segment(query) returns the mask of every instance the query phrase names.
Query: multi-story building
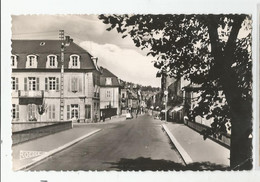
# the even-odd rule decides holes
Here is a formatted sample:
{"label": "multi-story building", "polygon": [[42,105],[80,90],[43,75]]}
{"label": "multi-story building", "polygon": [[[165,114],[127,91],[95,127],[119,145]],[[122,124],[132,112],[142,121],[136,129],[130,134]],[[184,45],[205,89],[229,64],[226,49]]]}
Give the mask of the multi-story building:
{"label": "multi-story building", "polygon": [[112,108],[116,108],[116,113],[117,115],[120,114],[121,110],[120,105],[120,86],[118,78],[106,68],[101,67],[101,73],[102,73],[100,77],[100,101],[101,99],[100,105],[100,109]]}
{"label": "multi-story building", "polygon": [[[100,73],[97,64],[97,60],[85,50],[72,42],[65,47],[64,53],[61,54],[61,48],[62,40],[12,40],[12,54],[11,58],[12,64],[12,115],[13,121],[59,121],[75,119],[82,122],[90,122],[99,117],[100,98],[99,97]],[[44,108],[42,113],[40,112],[41,108]],[[65,70],[62,74],[61,70]],[[64,65],[63,69],[60,68]]]}
{"label": "multi-story building", "polygon": [[121,110],[122,114],[125,114],[127,112],[128,106],[128,93],[126,88],[121,88]]}

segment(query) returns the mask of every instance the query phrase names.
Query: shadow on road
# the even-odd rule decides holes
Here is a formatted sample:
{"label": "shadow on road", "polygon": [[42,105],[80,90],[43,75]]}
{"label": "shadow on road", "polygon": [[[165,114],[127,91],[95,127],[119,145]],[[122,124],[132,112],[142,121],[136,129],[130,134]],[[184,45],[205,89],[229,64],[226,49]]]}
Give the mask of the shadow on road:
{"label": "shadow on road", "polygon": [[179,171],[190,170],[195,171],[200,170],[198,171],[207,170],[228,170],[230,169],[226,166],[220,165],[208,162],[204,162],[198,163],[199,162],[189,164],[185,166],[185,165],[171,161],[167,160],[156,160],[149,158],[138,157],[140,158],[132,159],[121,158],[119,162],[106,162],[106,164],[108,164],[112,165],[111,168],[116,169],[119,171],[139,171],[137,170],[146,171],[169,171],[167,170],[174,171]]}

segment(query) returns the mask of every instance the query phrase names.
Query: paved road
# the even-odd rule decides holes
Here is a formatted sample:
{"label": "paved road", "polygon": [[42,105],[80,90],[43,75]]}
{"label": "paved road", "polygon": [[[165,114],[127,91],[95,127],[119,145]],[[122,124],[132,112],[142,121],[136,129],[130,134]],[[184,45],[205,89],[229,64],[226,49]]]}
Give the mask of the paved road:
{"label": "paved road", "polygon": [[158,170],[163,170],[172,169],[177,166],[181,165],[182,162],[174,147],[171,144],[165,132],[163,132],[161,126],[162,122],[158,120],[154,120],[151,116],[144,115],[146,116],[140,116],[136,119],[133,119],[113,124],[102,125],[103,129],[102,131],[84,140],[61,152],[56,154],[29,170],[56,170],[54,171],[65,170],[75,171],[82,170]]}

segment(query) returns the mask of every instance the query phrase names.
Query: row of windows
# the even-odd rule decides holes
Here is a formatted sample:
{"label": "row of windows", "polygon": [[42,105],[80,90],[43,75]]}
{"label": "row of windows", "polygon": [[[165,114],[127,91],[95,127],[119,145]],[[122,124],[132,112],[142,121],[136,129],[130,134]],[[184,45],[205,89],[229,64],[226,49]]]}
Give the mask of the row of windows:
{"label": "row of windows", "polygon": [[[58,66],[57,55],[48,55],[47,57],[46,68],[57,68]],[[37,68],[37,56],[35,55],[28,55],[27,58],[26,64],[26,68]],[[69,68],[80,68],[80,59],[79,55],[71,55],[70,58],[69,64]],[[13,68],[17,68],[18,56],[16,55],[12,55],[11,58],[11,65]]]}
{"label": "row of windows", "polygon": [[[24,90],[27,91],[39,91],[40,78],[38,77],[25,77],[24,80]],[[45,80],[45,91],[59,91],[60,83],[60,82],[59,78],[53,77],[46,77]],[[68,91],[71,92],[81,92],[82,90],[82,79],[78,77],[70,77],[72,78],[68,79]],[[15,91],[19,90],[19,78],[15,77],[12,77],[11,80],[11,84],[12,90],[16,90]]]}
{"label": "row of windows", "polygon": [[[34,104],[31,104],[27,105],[27,116],[29,121],[37,121],[38,111],[38,106]],[[72,105],[67,105],[67,119],[79,118],[79,105],[77,104],[70,104]],[[52,104],[48,106],[46,111],[47,113],[47,117],[49,120],[53,120],[58,119],[56,115],[55,109],[55,105],[53,104]],[[19,119],[19,105],[12,104],[12,118],[15,119]],[[88,119],[92,116],[90,114],[91,110],[91,106],[90,105],[86,105],[86,119]],[[95,109],[96,107],[96,103],[94,107]],[[98,104],[97,106],[99,106]]]}

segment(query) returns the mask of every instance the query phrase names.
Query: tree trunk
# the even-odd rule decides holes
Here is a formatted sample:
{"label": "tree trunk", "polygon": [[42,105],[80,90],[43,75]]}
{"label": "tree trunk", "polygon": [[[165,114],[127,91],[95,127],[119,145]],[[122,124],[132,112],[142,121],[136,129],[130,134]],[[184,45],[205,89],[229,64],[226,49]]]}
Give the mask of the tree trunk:
{"label": "tree trunk", "polygon": [[252,138],[249,137],[251,133],[252,129],[251,126],[251,121],[250,117],[251,113],[233,113],[231,120],[232,125],[231,127],[231,131],[230,162],[230,166],[232,170],[247,170],[252,169]]}
{"label": "tree trunk", "polygon": [[240,89],[238,85],[238,75],[232,70],[231,66],[234,61],[234,53],[236,46],[236,41],[239,30],[241,28],[241,24],[245,16],[234,16],[232,30],[224,51],[220,49],[218,42],[218,34],[217,30],[218,24],[218,17],[214,15],[210,15],[208,23],[209,35],[211,43],[211,53],[214,58],[216,63],[210,74],[210,79],[220,78],[220,82],[223,87],[223,89],[227,102],[230,107],[231,119],[231,135],[230,158],[230,166],[232,170],[248,170],[252,168],[252,139],[248,137],[252,131],[252,106],[251,100],[244,100]]}
{"label": "tree trunk", "polygon": [[223,90],[225,94],[229,107],[230,105],[231,121],[231,135],[230,158],[230,166],[232,170],[248,170],[252,168],[252,138],[249,137],[252,131],[252,104],[251,100],[247,100],[243,98],[240,90],[237,83],[237,77],[234,72],[234,71],[230,69],[225,69],[227,70],[223,72],[223,76],[221,77],[221,81],[223,85]]}

